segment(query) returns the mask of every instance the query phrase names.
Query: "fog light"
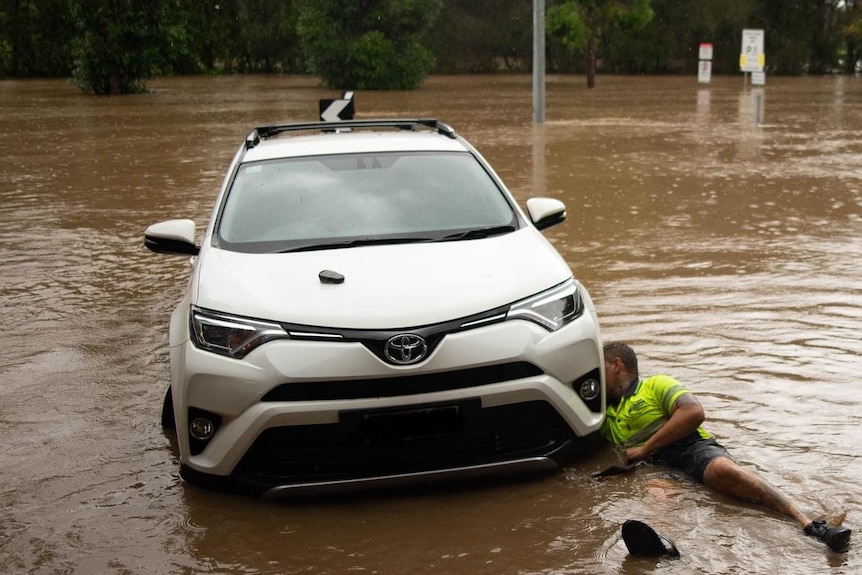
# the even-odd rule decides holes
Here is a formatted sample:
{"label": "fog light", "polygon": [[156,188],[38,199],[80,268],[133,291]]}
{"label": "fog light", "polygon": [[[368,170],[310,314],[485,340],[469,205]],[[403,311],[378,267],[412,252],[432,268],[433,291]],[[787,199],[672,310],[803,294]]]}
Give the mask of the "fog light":
{"label": "fog light", "polygon": [[212,437],[215,430],[215,424],[209,419],[202,417],[197,417],[190,422],[189,426],[189,430],[191,437],[197,440],[204,441],[208,440]]}
{"label": "fog light", "polygon": [[598,381],[594,379],[587,379],[580,384],[579,393],[583,400],[590,401],[598,397],[600,390],[600,385]]}

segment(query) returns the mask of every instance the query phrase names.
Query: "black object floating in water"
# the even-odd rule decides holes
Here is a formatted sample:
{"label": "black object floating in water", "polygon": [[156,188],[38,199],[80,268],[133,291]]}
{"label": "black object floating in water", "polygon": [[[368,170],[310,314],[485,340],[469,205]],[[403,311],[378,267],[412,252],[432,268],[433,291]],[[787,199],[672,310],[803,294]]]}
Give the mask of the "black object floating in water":
{"label": "black object floating in water", "polygon": [[605,469],[592,474],[592,478],[600,478],[624,474],[634,470],[639,467],[646,465],[646,461],[637,461],[637,462],[621,465],[612,465]]}
{"label": "black object floating in water", "polygon": [[680,554],[673,542],[658,533],[645,523],[635,520],[626,520],[622,527],[622,536],[625,544],[630,554],[637,556],[649,556],[653,557],[668,556],[674,558],[679,558]]}

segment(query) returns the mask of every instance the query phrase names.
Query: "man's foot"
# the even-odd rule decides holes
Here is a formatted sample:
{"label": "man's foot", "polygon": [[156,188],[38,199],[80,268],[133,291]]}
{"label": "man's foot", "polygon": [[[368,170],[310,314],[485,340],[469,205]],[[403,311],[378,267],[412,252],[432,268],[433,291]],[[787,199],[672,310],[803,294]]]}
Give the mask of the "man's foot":
{"label": "man's foot", "polygon": [[851,534],[851,529],[841,526],[829,526],[823,521],[813,521],[804,528],[804,534],[815,537],[822,541],[832,550],[838,552],[846,551],[849,546],[849,542]]}

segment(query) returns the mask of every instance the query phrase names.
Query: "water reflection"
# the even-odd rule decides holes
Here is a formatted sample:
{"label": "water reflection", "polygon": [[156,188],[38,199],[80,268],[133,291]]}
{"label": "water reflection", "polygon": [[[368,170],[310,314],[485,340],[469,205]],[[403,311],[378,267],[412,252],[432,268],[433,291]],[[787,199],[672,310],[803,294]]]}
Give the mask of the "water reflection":
{"label": "water reflection", "polygon": [[[746,573],[855,571],[861,562],[857,545],[845,556],[829,555],[790,524],[756,509],[713,498],[700,487],[653,470],[600,483],[588,475],[616,460],[610,451],[538,480],[298,505],[275,504],[201,491],[179,481],[169,440],[158,427],[159,404],[168,379],[166,322],[185,285],[189,260],[152,255],[140,245],[145,226],[170,217],[189,217],[204,226],[224,170],[237,146],[255,124],[314,118],[319,97],[333,97],[311,79],[283,77],[157,79],[150,94],[110,100],[83,96],[63,81],[0,82],[0,255],[5,263],[0,293],[7,334],[0,356],[0,424],[5,440],[0,453],[0,561],[12,572],[260,573],[365,571],[427,573]],[[530,77],[521,76],[432,78],[420,92],[356,94],[360,116],[437,116],[468,136],[523,202],[532,195],[551,195],[567,202],[569,220],[546,232],[594,296],[605,337],[629,340],[641,354],[643,372],[666,371],[692,386],[706,405],[710,427],[745,465],[751,465],[813,515],[849,514],[846,523],[855,527],[862,491],[858,415],[862,394],[856,382],[862,323],[862,233],[862,80],[855,78],[771,78],[764,89],[765,121],[756,125],[751,98],[740,77],[717,78],[705,89],[692,78],[601,78],[597,90],[585,91],[582,78],[550,77],[547,83],[547,122],[532,125]],[[683,551],[682,561],[656,565],[626,558],[618,527],[631,516],[662,525]]]}

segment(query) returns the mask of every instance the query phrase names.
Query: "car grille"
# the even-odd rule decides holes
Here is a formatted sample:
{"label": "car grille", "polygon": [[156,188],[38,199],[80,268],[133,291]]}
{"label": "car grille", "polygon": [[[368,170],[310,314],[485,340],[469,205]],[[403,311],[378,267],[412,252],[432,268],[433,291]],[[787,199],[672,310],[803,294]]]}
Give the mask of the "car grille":
{"label": "car grille", "polygon": [[379,410],[342,412],[339,423],[269,428],[260,435],[233,472],[234,479],[246,484],[270,486],[367,478],[502,462],[524,458],[549,456],[575,441],[575,434],[553,407],[544,400],[482,408],[479,399],[465,401],[417,406],[398,410]]}
{"label": "car grille", "polygon": [[400,377],[358,380],[334,381],[296,382],[279,385],[268,393],[260,400],[265,402],[284,401],[336,400],[402,396],[466,388],[536,376],[544,372],[538,367],[526,361],[447,372]]}

